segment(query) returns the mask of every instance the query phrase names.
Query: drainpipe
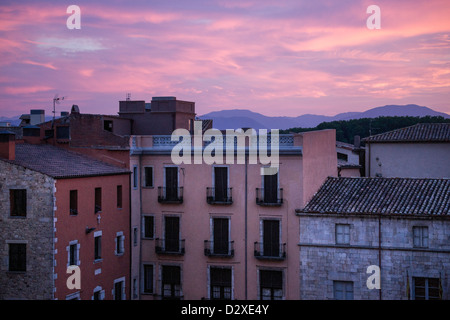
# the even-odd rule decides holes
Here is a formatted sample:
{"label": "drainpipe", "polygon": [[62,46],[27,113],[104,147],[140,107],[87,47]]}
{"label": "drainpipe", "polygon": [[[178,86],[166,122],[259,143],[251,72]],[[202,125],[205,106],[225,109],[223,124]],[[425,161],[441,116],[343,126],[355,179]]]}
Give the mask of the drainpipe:
{"label": "drainpipe", "polygon": [[247,226],[247,218],[248,210],[247,212],[248,204],[248,154],[246,154],[245,163],[245,212],[244,214],[245,222],[244,226],[245,230],[245,259],[244,263],[245,273],[245,300],[249,299],[248,298],[248,280],[247,267],[248,250],[247,245],[248,241]]}
{"label": "drainpipe", "polygon": [[379,296],[379,300],[382,300],[382,296],[381,281],[381,242],[381,213],[379,213],[378,216],[378,263],[380,271],[380,283]]}
{"label": "drainpipe", "polygon": [[141,282],[140,279],[142,279],[141,269],[142,249],[142,242],[141,240],[142,232],[141,228],[142,224],[142,194],[141,177],[141,173],[142,153],[139,154],[138,173],[139,171],[138,178],[138,182],[137,180],[139,192],[139,204],[140,208],[139,213],[138,230],[139,248],[139,261],[138,259],[139,266],[138,264],[139,270],[139,275],[138,282],[139,280],[138,289],[139,287],[138,293],[139,301],[141,298],[141,290],[140,286]]}

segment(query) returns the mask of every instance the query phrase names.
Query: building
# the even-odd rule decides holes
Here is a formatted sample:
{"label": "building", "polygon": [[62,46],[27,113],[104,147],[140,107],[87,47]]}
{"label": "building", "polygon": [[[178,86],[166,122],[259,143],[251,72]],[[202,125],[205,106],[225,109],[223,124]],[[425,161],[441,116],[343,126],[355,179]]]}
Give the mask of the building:
{"label": "building", "polygon": [[[105,163],[83,155],[49,145],[24,143],[16,140],[14,133],[5,132],[0,135],[0,217],[2,229],[0,236],[0,299],[128,299],[130,288],[130,214],[129,191],[130,176],[128,170]],[[78,266],[81,288],[70,289],[67,282],[72,273],[68,272],[68,266]],[[25,141],[34,142],[39,139],[24,136]]]}
{"label": "building", "polygon": [[412,126],[368,137],[364,139],[366,148],[366,176],[371,177],[404,177],[427,178],[450,178],[450,167],[449,163],[450,155],[450,123],[420,123]]}
{"label": "building", "polygon": [[364,147],[360,147],[360,140],[359,136],[355,136],[355,144],[344,143],[340,141],[336,141],[336,147],[338,166],[338,177],[357,177],[364,176]]}
{"label": "building", "polygon": [[[132,299],[299,299],[298,222],[295,215],[295,209],[304,205],[313,195],[328,176],[337,176],[337,162],[334,129],[279,136],[279,169],[276,175],[261,175],[261,168],[266,166],[259,160],[254,164],[249,164],[250,150],[247,143],[244,163],[238,163],[236,148],[232,163],[208,164],[202,160],[200,164],[194,164],[194,158],[198,152],[204,153],[209,144],[202,141],[199,146],[186,144],[191,164],[175,164],[171,156],[172,149],[179,141],[171,141],[170,135],[132,136],[130,167],[132,171],[131,200],[132,210]],[[237,142],[227,137],[223,142],[226,147],[235,147]]]}
{"label": "building", "polygon": [[[330,176],[304,208],[296,210],[300,222],[299,247],[299,255],[300,299],[380,299],[387,300],[428,299],[450,299],[450,196],[450,179],[390,178],[334,178]],[[379,282],[379,290],[375,285]]]}

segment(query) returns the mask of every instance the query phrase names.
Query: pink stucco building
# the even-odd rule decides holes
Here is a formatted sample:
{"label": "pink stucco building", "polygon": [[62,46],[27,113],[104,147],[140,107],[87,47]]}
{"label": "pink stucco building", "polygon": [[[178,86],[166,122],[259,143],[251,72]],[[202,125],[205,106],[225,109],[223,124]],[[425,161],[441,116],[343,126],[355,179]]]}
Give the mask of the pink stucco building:
{"label": "pink stucco building", "polygon": [[337,165],[334,129],[289,135],[279,135],[279,169],[277,175],[265,176],[260,175],[262,164],[240,164],[236,161],[232,164],[174,164],[171,158],[171,151],[176,142],[172,142],[169,136],[132,136],[130,141],[131,201],[132,265],[131,270],[132,288],[131,299],[299,299],[299,274],[300,264],[298,250],[299,223],[294,210],[304,206],[328,176],[337,176]]}

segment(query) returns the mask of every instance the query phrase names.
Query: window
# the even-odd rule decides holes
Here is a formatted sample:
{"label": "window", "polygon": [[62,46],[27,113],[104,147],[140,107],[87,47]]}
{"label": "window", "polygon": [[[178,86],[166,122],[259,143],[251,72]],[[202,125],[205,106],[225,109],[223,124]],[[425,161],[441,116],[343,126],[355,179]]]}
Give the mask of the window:
{"label": "window", "polygon": [[336,244],[350,244],[350,225],[348,224],[336,224],[335,227],[335,236]]}
{"label": "window", "polygon": [[116,205],[118,209],[121,209],[123,204],[122,187],[122,185],[118,185],[117,188],[117,201]]}
{"label": "window", "polygon": [[413,229],[413,246],[416,247],[420,247],[424,248],[428,247],[428,227],[426,226],[414,226]]}
{"label": "window", "polygon": [[121,278],[114,281],[114,285],[113,294],[114,300],[125,300],[125,279],[123,278]]}
{"label": "window", "polygon": [[111,120],[104,120],[104,130],[109,132],[113,132],[113,121]]}
{"label": "window", "polygon": [[213,300],[221,299],[222,300],[232,300],[232,271],[230,268],[212,267],[210,269],[210,299]]}
{"label": "window", "polygon": [[227,202],[228,200],[228,168],[226,167],[213,167],[214,171],[214,200],[218,202]]}
{"label": "window", "polygon": [[100,188],[95,188],[95,213],[101,212],[102,210],[102,189]]}
{"label": "window", "polygon": [[105,290],[102,290],[102,287],[98,286],[94,289],[93,293],[92,300],[103,300],[105,295]]}
{"label": "window", "polygon": [[124,241],[125,237],[123,234],[123,232],[118,232],[116,233],[115,246],[115,254],[118,255],[123,255],[124,253]]}
{"label": "window", "polygon": [[74,241],[70,241],[69,246],[66,248],[68,252],[68,266],[75,265],[79,265],[79,253],[80,245],[77,240],[72,240]]}
{"label": "window", "polygon": [[274,257],[280,257],[280,220],[271,220],[265,219],[267,220],[262,220],[263,226],[263,256]]}
{"label": "window", "polygon": [[70,201],[69,199],[70,205],[69,203],[70,211],[70,215],[77,215],[78,213],[78,194],[77,190],[70,190]]}
{"label": "window", "polygon": [[101,260],[102,257],[101,252],[101,241],[102,235],[101,231],[94,233],[94,260]]}
{"label": "window", "polygon": [[417,277],[413,277],[414,293],[414,300],[442,300],[442,286],[439,278],[431,278]]}
{"label": "window", "polygon": [[334,299],[339,300],[353,300],[353,282],[349,281],[333,281]]}
{"label": "window", "polygon": [[143,293],[148,293],[146,294],[152,293],[154,292],[153,281],[153,265],[149,264],[145,264],[143,267],[143,272],[144,276],[143,283]]}
{"label": "window", "polygon": [[213,250],[213,254],[225,254],[225,255],[229,254],[229,218],[213,218],[213,244],[212,248]]}
{"label": "window", "polygon": [[147,239],[153,239],[154,237],[154,217],[152,216],[144,216],[143,219],[143,237]]}
{"label": "window", "polygon": [[137,246],[138,242],[138,229],[139,228],[135,227],[133,229],[133,245],[136,246]]}
{"label": "window", "polygon": [[274,270],[260,270],[259,272],[260,300],[281,300],[283,297],[283,272]]}
{"label": "window", "polygon": [[138,187],[138,170],[137,166],[133,166],[133,189],[137,189]]}
{"label": "window", "polygon": [[10,189],[10,216],[13,217],[26,217],[27,209],[27,193],[26,189]]}
{"label": "window", "polygon": [[144,167],[144,187],[153,187],[153,167]]}
{"label": "window", "polygon": [[181,271],[179,266],[169,266],[165,265],[167,266],[162,266],[162,299],[181,299]]}
{"label": "window", "polygon": [[178,168],[176,167],[165,167],[165,198],[170,201],[173,200],[177,200],[178,198]]}
{"label": "window", "polygon": [[165,219],[165,251],[168,252],[179,252],[180,250],[180,232],[179,217],[171,216],[166,216]]}
{"label": "window", "polygon": [[25,272],[26,270],[26,244],[24,243],[9,243],[9,271]]}
{"label": "window", "polygon": [[70,127],[68,126],[59,126],[57,127],[56,128],[56,135],[57,139],[70,139]]}

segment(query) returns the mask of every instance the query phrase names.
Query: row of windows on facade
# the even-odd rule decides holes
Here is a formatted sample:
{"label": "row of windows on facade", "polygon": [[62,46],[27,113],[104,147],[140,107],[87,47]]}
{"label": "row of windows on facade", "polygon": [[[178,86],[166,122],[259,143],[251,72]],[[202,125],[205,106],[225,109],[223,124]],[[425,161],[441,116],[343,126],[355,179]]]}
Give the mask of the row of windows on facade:
{"label": "row of windows on facade", "polygon": [[[234,299],[233,294],[233,279],[231,267],[215,266],[208,267],[209,277],[208,289],[209,299],[213,300],[217,299],[226,300]],[[284,295],[283,278],[283,270],[258,270],[258,281],[259,299],[264,300],[282,300]],[[181,281],[181,266],[169,266],[161,265],[161,295],[163,299],[180,299],[182,290]],[[441,279],[435,278],[413,277],[412,298],[416,300],[438,300],[442,299],[442,292]],[[333,281],[333,298],[337,300],[354,300],[354,282],[350,281]],[[154,265],[150,264],[143,264],[143,271],[142,294],[155,294]],[[138,294],[134,291],[134,298]]]}
{"label": "row of windows on facade", "polygon": [[[126,296],[125,277],[121,277],[121,278],[114,280],[113,290],[112,288],[111,296],[113,300],[125,300]],[[98,287],[94,288],[93,293],[91,297],[92,300],[104,300],[106,297],[106,293],[104,289],[100,286],[96,286]],[[79,300],[81,299],[80,292],[78,291],[66,296],[66,300]]]}
{"label": "row of windows on facade", "polygon": [[[9,258],[8,271],[15,272],[27,272],[27,243],[9,243]],[[68,254],[67,266],[74,265],[80,265],[80,245],[77,240],[75,240],[70,242],[67,248]],[[94,235],[94,253],[93,258],[94,262],[102,260],[102,236],[100,231],[99,233]],[[125,247],[124,244],[125,237],[122,232],[117,232],[115,239],[115,249],[114,253],[119,256],[124,254]]]}
{"label": "row of windows on facade", "polygon": [[[233,292],[233,283],[232,268],[219,266],[208,267],[209,277],[209,299],[214,300],[229,300],[234,299]],[[283,299],[283,270],[259,270],[259,295],[261,300],[279,300]],[[161,277],[160,282],[160,294],[162,299],[182,299],[182,294],[181,271],[181,266],[166,265],[162,265],[160,272]],[[154,271],[154,264],[143,264],[142,294],[156,294]],[[137,292],[133,292],[134,297],[137,298]],[[134,288],[138,288],[135,284]]]}
{"label": "row of windows on facade", "polygon": [[[232,204],[232,188],[229,187],[229,176],[228,167],[224,166],[213,166],[213,183],[212,187],[207,187],[206,192],[207,202],[212,203],[218,202]],[[179,168],[176,166],[166,166],[164,169],[164,186],[158,187],[159,193],[159,200],[172,201],[177,201],[181,202],[183,188],[179,186],[179,179],[178,174]],[[278,187],[278,174],[266,175],[262,177],[262,188],[256,188],[257,194],[257,203],[262,204],[266,203],[275,204],[282,204],[282,195],[283,189]],[[142,187],[147,188],[154,188],[154,174],[152,165],[143,167],[143,180]],[[133,166],[133,188],[137,190],[139,183],[138,166]]]}
{"label": "row of windows on facade", "polygon": [[[142,222],[142,235],[143,239],[156,239],[155,246],[156,253],[175,253],[184,254],[184,240],[180,239],[180,217],[176,216],[164,216],[163,220],[164,226],[163,225],[164,239],[155,238],[155,227],[154,216],[150,215],[144,215]],[[277,219],[261,219],[261,242],[254,242],[254,255],[258,258],[265,258],[284,259],[286,256],[286,244],[281,242],[281,221]],[[234,242],[230,237],[230,218],[224,217],[219,217],[215,218],[211,218],[211,238],[208,240],[204,240],[204,254],[207,256],[226,256],[230,257],[234,256]],[[137,246],[137,228],[133,228],[133,243]]]}
{"label": "row of windows on facade", "polygon": [[[15,217],[26,217],[27,213],[27,189],[10,189],[10,216]],[[78,215],[78,190],[70,190],[69,201],[70,215]],[[97,213],[102,211],[102,188],[95,188],[94,193],[94,200],[93,211]],[[123,200],[122,189],[122,185],[118,185],[116,195],[116,205],[118,209],[122,209]]]}
{"label": "row of windows on facade", "polygon": [[[278,257],[280,258],[285,257],[285,244],[280,242],[281,236],[281,221],[277,219],[262,219],[261,224],[262,242],[255,242],[255,256]],[[229,238],[230,230],[230,218],[219,217],[221,218],[211,218],[212,231],[211,240],[205,240],[205,255],[234,255],[234,242]],[[164,224],[164,239],[157,239],[159,242],[155,246],[161,246],[161,250],[168,252],[177,252],[184,253],[184,242],[180,238],[180,218],[176,216],[164,216],[163,220]],[[428,226],[413,226],[412,231],[413,241],[413,246],[419,248],[428,248]],[[335,224],[335,243],[338,245],[350,245],[350,224]],[[155,239],[155,217],[152,215],[144,215],[142,223],[142,235],[143,239]],[[134,228],[133,242],[137,246],[137,228]]]}

